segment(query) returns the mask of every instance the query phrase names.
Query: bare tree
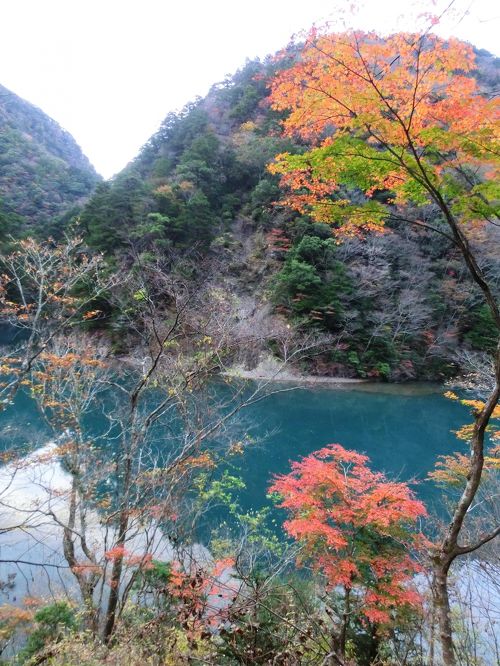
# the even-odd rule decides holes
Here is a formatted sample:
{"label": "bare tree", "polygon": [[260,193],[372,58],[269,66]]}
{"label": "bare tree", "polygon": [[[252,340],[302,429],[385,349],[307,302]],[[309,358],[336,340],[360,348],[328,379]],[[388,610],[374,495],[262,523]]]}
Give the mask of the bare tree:
{"label": "bare tree", "polygon": [[44,244],[30,238],[15,243],[14,250],[1,260],[3,272],[0,276],[0,321],[20,330],[22,339],[20,344],[4,353],[2,361],[3,374],[7,374],[9,379],[0,386],[0,409],[11,402],[23,380],[30,371],[35,361],[52,339],[70,326],[101,313],[89,311],[89,305],[118,280],[116,276],[103,275],[103,261],[101,255],[89,255],[79,238],[66,239],[64,243],[57,244],[49,239]]}
{"label": "bare tree", "polygon": [[[52,429],[56,444],[22,463],[31,468],[39,491],[32,506],[23,507],[27,518],[17,528],[30,529],[35,539],[38,528],[57,533],[67,569],[76,580],[88,627],[108,641],[143,569],[156,557],[171,559],[176,548],[189,552],[193,523],[187,498],[193,487],[193,479],[203,470],[215,468],[233,441],[235,415],[244,407],[264,398],[272,389],[268,379],[252,387],[231,379],[225,393],[211,383],[234,354],[234,317],[226,301],[213,297],[209,279],[199,284],[183,275],[188,267],[158,259],[143,266],[139,261],[107,296],[122,313],[128,333],[136,344],[133,356],[119,360],[113,359],[108,344],[96,335],[52,335],[30,363],[30,373],[23,379]],[[51,473],[40,473],[40,464],[60,462],[66,476],[61,483],[51,484]],[[98,416],[103,424],[99,429],[89,427],[89,416]],[[311,340],[308,349],[320,343]],[[30,561],[31,566],[47,564]]]}

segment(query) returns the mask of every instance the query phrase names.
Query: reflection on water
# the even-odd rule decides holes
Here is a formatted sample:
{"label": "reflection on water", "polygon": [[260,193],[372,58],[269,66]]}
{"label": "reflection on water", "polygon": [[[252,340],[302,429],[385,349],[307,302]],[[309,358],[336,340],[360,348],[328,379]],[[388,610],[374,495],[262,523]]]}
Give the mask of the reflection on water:
{"label": "reflection on water", "polygon": [[[72,476],[62,468],[56,455],[56,444],[50,443],[20,460],[2,467],[0,473],[0,603],[20,604],[25,597],[55,598],[76,592],[76,581],[69,568],[63,553],[63,527],[69,524],[69,512]],[[157,560],[170,561],[174,555],[173,547],[154,521],[146,526],[136,526],[127,540],[127,554],[141,558],[147,551]],[[94,554],[97,562],[102,564],[105,544],[114,544],[116,536],[114,528],[105,525],[96,511],[90,510],[86,515],[85,535],[87,548]],[[190,555],[199,562],[210,557],[207,550],[200,545],[194,544]],[[76,559],[80,562],[88,562],[76,539]],[[78,534],[78,521],[75,529]]]}
{"label": "reflection on water", "polygon": [[[468,419],[467,410],[457,403],[443,398],[437,385],[384,385],[362,384],[299,389],[274,394],[238,414],[236,436],[244,440],[245,434],[256,443],[249,447],[243,457],[234,458],[233,471],[243,477],[247,487],[239,497],[243,510],[269,505],[265,493],[274,474],[287,472],[291,461],[333,442],[364,452],[371,458],[373,467],[401,480],[417,479],[416,491],[431,507],[437,497],[435,489],[425,478],[439,454],[448,454],[460,446],[452,432]],[[22,523],[28,509],[37,503],[40,510],[32,515],[32,523],[0,535],[0,559],[22,559],[26,561],[42,561],[53,565],[50,576],[26,565],[21,569],[3,564],[0,578],[5,581],[12,572],[25,580],[25,589],[36,594],[71,583],[61,551],[61,531],[47,515],[48,509],[56,513],[65,511],[64,497],[68,494],[70,476],[50,456],[50,447],[36,451],[40,459],[27,458],[31,463],[16,472],[14,482],[9,485],[12,470],[7,467],[0,472],[0,498],[4,503],[0,516],[3,528]],[[38,449],[53,437],[31,400],[20,392],[13,407],[0,414],[0,448]],[[168,447],[166,436],[157,438],[156,447]],[[101,542],[97,517],[95,523],[95,544]],[[157,543],[159,550],[167,557],[168,544]],[[210,513],[210,521],[218,520],[217,513]],[[3,591],[3,596],[13,597],[8,588]],[[93,418],[97,428],[101,413]],[[114,445],[107,442],[108,450]]]}

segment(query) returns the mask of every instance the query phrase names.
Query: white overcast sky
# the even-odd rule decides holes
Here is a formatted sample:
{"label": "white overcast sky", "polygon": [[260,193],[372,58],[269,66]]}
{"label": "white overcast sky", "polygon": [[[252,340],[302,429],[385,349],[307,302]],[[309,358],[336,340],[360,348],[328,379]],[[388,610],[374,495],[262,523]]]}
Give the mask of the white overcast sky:
{"label": "white overcast sky", "polygon": [[[132,159],[169,111],[179,109],[196,95],[205,95],[211,85],[242,66],[247,58],[262,57],[283,47],[293,34],[338,16],[352,4],[350,0],[0,0],[0,83],[39,107],[71,133],[99,172],[106,177],[113,175]],[[449,15],[441,30],[467,40],[498,55],[499,15],[495,0],[454,0],[454,15]],[[366,0],[366,8],[351,22],[360,27],[388,31],[396,29],[395,12],[400,12],[407,21],[410,14],[410,0]],[[436,3],[438,11],[452,0],[428,0],[427,5]]]}

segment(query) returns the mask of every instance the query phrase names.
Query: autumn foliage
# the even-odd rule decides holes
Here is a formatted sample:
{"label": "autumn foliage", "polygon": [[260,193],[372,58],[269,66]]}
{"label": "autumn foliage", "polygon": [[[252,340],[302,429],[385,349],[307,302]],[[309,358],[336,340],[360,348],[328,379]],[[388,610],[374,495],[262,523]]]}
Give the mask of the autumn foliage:
{"label": "autumn foliage", "polygon": [[[441,485],[462,488],[466,482],[471,470],[471,456],[460,452],[455,452],[451,454],[439,456],[435,469],[428,474],[429,478]],[[486,475],[500,469],[500,431],[500,405],[496,405],[493,410],[490,421],[485,429],[491,444],[485,452],[483,469]],[[443,395],[451,400],[456,401],[469,408],[473,416],[480,414],[485,407],[485,403],[481,400],[475,399],[462,399],[452,391],[448,391]],[[455,432],[458,439],[464,441],[469,442],[473,436],[474,424],[470,423],[463,426]]]}
{"label": "autumn foliage", "polygon": [[[387,202],[397,205],[437,203],[440,196],[446,200],[451,210],[463,220],[483,220],[494,212],[492,202],[498,194],[494,180],[498,167],[498,154],[495,150],[498,140],[499,101],[482,95],[473,73],[475,65],[472,47],[455,39],[445,40],[428,33],[418,34],[398,33],[382,39],[375,34],[356,31],[328,34],[313,29],[309,34],[296,62],[276,76],[271,85],[271,102],[274,110],[290,112],[283,125],[285,135],[299,137],[314,147],[300,155],[280,154],[269,169],[280,176],[282,186],[290,193],[284,202],[299,212],[310,214],[315,220],[332,223],[345,234],[381,228],[388,216]],[[353,191],[361,192],[365,197],[351,197]],[[385,200],[373,196],[384,192]]]}
{"label": "autumn foliage", "polygon": [[397,608],[419,606],[420,598],[410,583],[418,568],[410,553],[418,547],[420,536],[414,531],[418,519],[426,515],[426,510],[405,483],[390,482],[382,474],[369,470],[367,456],[345,449],[337,444],[332,444],[292,464],[291,473],[277,477],[269,490],[279,495],[281,507],[287,510],[290,516],[284,524],[286,532],[303,546],[299,561],[309,563],[324,575],[330,589],[341,587],[353,597],[360,614],[368,621],[378,624],[390,624],[392,612]]}

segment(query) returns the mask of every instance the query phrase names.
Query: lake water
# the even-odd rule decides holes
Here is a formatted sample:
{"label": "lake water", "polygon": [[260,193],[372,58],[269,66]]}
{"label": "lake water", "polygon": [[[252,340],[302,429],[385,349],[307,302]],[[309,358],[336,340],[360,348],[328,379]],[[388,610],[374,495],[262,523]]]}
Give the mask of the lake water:
{"label": "lake water", "polygon": [[[243,511],[270,505],[265,494],[274,474],[287,472],[291,462],[329,443],[339,443],[348,448],[364,452],[371,458],[373,468],[403,480],[416,479],[415,490],[432,512],[434,504],[439,505],[439,492],[424,478],[440,454],[448,454],[460,447],[452,432],[468,419],[467,410],[457,403],[444,398],[439,387],[427,386],[352,385],[341,388],[308,388],[276,393],[238,413],[230,429],[231,438],[253,440],[244,455],[229,458],[228,465],[231,472],[242,477],[246,485],[238,498]],[[46,488],[57,488],[56,503],[49,493],[52,508],[65,512],[65,504],[57,505],[62,490],[69,487],[69,476],[57,462],[44,454],[54,437],[29,397],[20,391],[13,406],[0,413],[0,449],[18,448],[35,457],[35,461],[16,473],[13,481],[8,467],[0,470],[0,528],[18,524],[30,513],[33,526],[28,530],[0,531],[0,560],[24,560],[24,564],[0,565],[0,580],[12,579],[16,584],[0,589],[0,601],[18,602],[27,594],[43,596],[57,588],[74,585],[70,573],[60,569],[41,569],[30,566],[31,562],[44,562],[53,567],[66,567],[61,548],[61,534],[56,525],[46,520],[40,521],[38,514],[31,511],[33,506],[43,506],[48,502]],[[199,542],[206,543],[211,530],[229,516],[216,508],[207,513],[195,536]],[[158,451],[169,446],[168,430],[163,426],[157,432],[154,445]],[[91,429],[103,430],[102,413],[91,418]],[[162,560],[169,548],[168,542],[159,542],[156,557]],[[102,451],[112,451],[113,443],[107,440]],[[215,395],[226,390],[215,385]]]}
{"label": "lake water", "polygon": [[466,409],[462,405],[443,397],[440,387],[425,385],[389,385],[378,384],[338,388],[309,388],[273,395],[244,411],[243,418],[248,425],[249,432],[260,440],[246,455],[242,469],[247,488],[242,494],[241,500],[245,508],[257,507],[266,504],[266,491],[273,474],[288,472],[291,462],[329,443],[338,443],[347,448],[366,453],[371,459],[373,468],[386,473],[390,477],[402,480],[416,479],[415,492],[431,506],[438,495],[433,484],[424,479],[433,467],[438,455],[448,454],[464,446],[452,433],[470,418]]}
{"label": "lake water", "polygon": [[[234,458],[235,474],[241,474],[247,486],[239,498],[244,509],[266,505],[266,490],[274,474],[288,472],[289,463],[329,443],[339,443],[346,448],[364,452],[370,457],[373,467],[401,480],[416,479],[416,493],[431,506],[437,497],[436,489],[425,478],[439,456],[464,447],[451,432],[470,419],[466,407],[442,397],[442,389],[432,385],[374,385],[300,389],[274,394],[240,412],[237,417],[236,437],[241,439],[246,432],[255,442],[242,458]],[[32,401],[25,395],[19,394],[14,405],[0,414],[0,450],[12,447],[27,447],[30,451],[44,445],[52,436]]]}

